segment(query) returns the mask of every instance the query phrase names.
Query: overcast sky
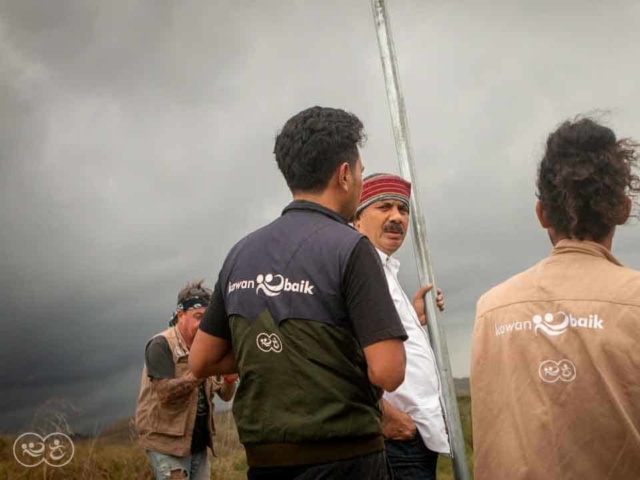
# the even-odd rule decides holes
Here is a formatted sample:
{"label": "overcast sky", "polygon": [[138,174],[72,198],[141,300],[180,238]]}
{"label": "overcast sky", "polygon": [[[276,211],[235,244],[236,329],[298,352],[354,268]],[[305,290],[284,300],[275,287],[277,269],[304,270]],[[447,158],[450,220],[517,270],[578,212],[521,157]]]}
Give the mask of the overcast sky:
{"label": "overcast sky", "polygon": [[[245,234],[275,218],[291,198],[272,155],[274,135],[290,116],[311,105],[346,108],[363,119],[369,140],[361,153],[367,172],[398,172],[384,85],[369,1],[154,1],[5,0],[0,2],[0,286],[3,313],[0,343],[0,431],[27,431],[34,416],[48,405],[67,405],[71,422],[81,431],[93,431],[134,412],[146,340],[166,327],[178,291],[187,280],[205,276],[212,283],[229,248]],[[638,2],[552,1],[522,2],[387,0],[411,129],[420,195],[437,284],[445,291],[447,310],[441,317],[448,339],[454,375],[468,376],[470,342],[476,299],[490,287],[535,263],[550,251],[549,241],[534,216],[536,166],[547,134],[564,118],[599,109],[609,110],[607,121],[620,136],[640,137],[637,31],[640,19]],[[614,253],[628,266],[640,269],[640,227],[623,227],[615,238]],[[411,244],[408,240],[399,255],[405,288],[411,296],[418,285]]]}

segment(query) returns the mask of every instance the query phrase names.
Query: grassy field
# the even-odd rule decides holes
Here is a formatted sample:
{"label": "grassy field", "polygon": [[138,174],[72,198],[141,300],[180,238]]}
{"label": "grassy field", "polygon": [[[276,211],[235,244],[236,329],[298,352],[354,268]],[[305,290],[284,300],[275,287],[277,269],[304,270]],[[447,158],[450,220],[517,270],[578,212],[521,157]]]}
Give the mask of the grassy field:
{"label": "grassy field", "polygon": [[[467,395],[458,397],[459,408],[467,456],[467,461],[471,470],[473,474],[473,465],[472,456],[473,452],[471,440],[471,398]],[[440,457],[438,464],[437,478],[440,480],[445,480],[454,479],[452,468],[451,459]]]}
{"label": "grassy field", "polygon": [[[122,480],[126,479],[153,480],[153,474],[146,454],[136,446],[131,436],[132,429],[127,421],[112,428],[108,429],[99,439],[75,440],[75,454],[73,460],[66,466],[59,468],[48,467],[44,464],[33,468],[22,467],[13,457],[13,447],[14,439],[0,436],[0,480]],[[216,456],[211,459],[211,480],[238,480],[246,478],[246,466],[243,448],[238,440],[237,433],[231,412],[216,413],[217,434],[215,447]],[[471,414],[469,397],[459,397],[460,411],[467,448],[467,454],[471,459]],[[450,460],[441,457],[438,466],[438,480],[453,479]]]}

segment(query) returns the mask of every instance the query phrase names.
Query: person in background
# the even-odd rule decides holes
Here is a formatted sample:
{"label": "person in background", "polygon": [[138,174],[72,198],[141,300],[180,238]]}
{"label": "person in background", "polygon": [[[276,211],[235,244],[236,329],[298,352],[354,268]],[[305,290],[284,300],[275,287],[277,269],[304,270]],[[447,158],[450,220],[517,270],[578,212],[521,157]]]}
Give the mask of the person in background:
{"label": "person in background", "polygon": [[[411,184],[399,176],[388,174],[372,174],[364,179],[362,192],[354,223],[356,229],[368,237],[375,247],[383,266],[390,293],[399,316],[408,335],[405,345],[406,355],[406,370],[404,383],[393,392],[385,392],[381,401],[383,414],[382,420],[386,451],[396,480],[435,480],[439,453],[450,454],[450,448],[440,398],[440,384],[434,354],[424,327],[427,321],[423,296],[432,289],[432,284],[420,288],[411,301],[404,292],[398,280],[400,261],[393,256],[402,245],[409,227]],[[438,289],[437,304],[440,310],[444,309],[443,293]]]}
{"label": "person in background", "polygon": [[213,450],[213,437],[215,430],[213,419],[213,401],[215,393],[224,401],[230,401],[235,391],[236,375],[217,379],[211,378],[197,379],[189,369],[188,360],[193,340],[205,310],[211,300],[211,291],[203,286],[203,281],[195,281],[188,284],[179,292],[176,310],[170,321],[169,328],[154,336],[147,344],[145,350],[145,359],[136,414],[136,426],[140,444],[148,453],[157,480],[174,479],[205,480],[210,478],[210,465],[207,453],[207,447]]}

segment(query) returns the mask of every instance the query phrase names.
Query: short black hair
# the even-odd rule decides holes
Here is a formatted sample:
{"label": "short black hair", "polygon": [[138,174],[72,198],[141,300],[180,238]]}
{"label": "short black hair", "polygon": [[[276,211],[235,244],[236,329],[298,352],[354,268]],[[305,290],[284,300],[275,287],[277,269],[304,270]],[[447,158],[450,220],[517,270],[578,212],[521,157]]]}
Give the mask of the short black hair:
{"label": "short black hair", "polygon": [[358,146],[362,146],[366,137],[363,130],[363,124],[357,116],[344,110],[315,106],[302,111],[288,120],[276,138],[274,152],[277,164],[292,192],[302,191],[319,192],[324,189],[338,166],[346,161],[353,168],[358,158]]}
{"label": "short black hair", "polygon": [[615,226],[626,220],[628,198],[633,199],[640,191],[640,179],[633,171],[637,166],[637,143],[629,139],[618,140],[612,130],[587,117],[580,117],[563,123],[548,137],[544,156],[539,166],[537,183],[538,195],[545,216],[555,231],[571,238],[599,241],[605,238]]}

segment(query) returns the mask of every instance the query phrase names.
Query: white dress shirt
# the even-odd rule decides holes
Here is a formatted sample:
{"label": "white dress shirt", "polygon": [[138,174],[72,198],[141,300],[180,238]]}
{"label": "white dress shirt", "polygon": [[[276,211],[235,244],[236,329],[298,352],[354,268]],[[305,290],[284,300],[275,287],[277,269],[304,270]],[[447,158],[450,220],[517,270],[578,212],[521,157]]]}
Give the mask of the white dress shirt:
{"label": "white dress shirt", "polygon": [[450,449],[440,398],[440,382],[436,366],[435,356],[429,342],[427,333],[420,323],[412,304],[402,289],[397,277],[400,266],[400,261],[378,250],[392,297],[399,316],[409,338],[404,343],[406,354],[406,368],[405,379],[402,385],[393,392],[384,392],[383,398],[397,409],[409,415],[416,425],[418,431],[427,447],[432,451],[449,455]]}

